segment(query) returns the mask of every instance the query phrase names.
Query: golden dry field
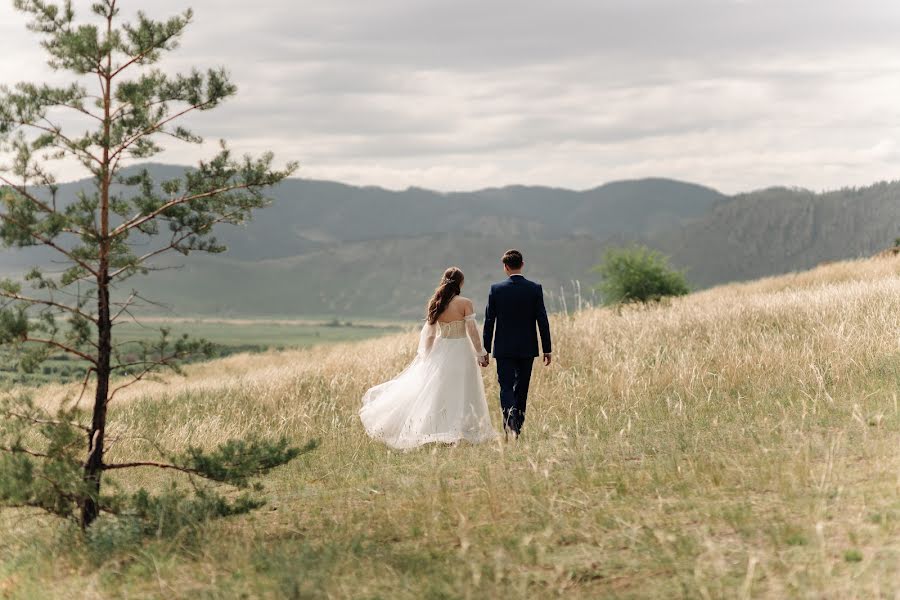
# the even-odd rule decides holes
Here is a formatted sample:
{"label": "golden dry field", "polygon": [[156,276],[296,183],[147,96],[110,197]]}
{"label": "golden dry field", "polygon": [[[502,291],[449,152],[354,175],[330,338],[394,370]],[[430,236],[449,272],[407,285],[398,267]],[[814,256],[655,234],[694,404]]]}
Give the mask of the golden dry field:
{"label": "golden dry field", "polygon": [[[42,515],[22,509],[0,512],[0,598],[837,598],[898,598],[900,588],[900,258],[834,263],[805,273],[716,288],[649,309],[594,309],[552,319],[557,362],[548,369],[536,366],[524,436],[516,443],[430,447],[406,453],[392,452],[367,438],[356,416],[363,390],[398,373],[415,353],[415,332],[362,342],[233,357],[187,368],[187,375],[133,386],[116,399],[111,415],[112,458],[148,457],[157,443],[176,450],[191,445],[209,446],[250,433],[321,441],[321,447],[264,478],[269,504],[253,514],[212,522],[178,536],[125,544],[99,537],[88,543]],[[166,486],[173,476],[141,471],[117,480],[125,488]],[[36,399],[50,405],[72,390],[58,386],[38,389]],[[493,367],[484,374],[495,422],[499,413]],[[113,558],[95,558],[108,549]]]}

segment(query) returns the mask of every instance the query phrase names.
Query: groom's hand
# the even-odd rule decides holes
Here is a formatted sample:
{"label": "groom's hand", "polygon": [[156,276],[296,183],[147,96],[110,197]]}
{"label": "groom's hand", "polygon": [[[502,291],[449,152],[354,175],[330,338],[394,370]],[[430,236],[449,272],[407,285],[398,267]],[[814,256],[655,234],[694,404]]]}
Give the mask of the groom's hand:
{"label": "groom's hand", "polygon": [[490,356],[489,354],[485,354],[479,361],[480,366],[484,368],[488,367],[490,362]]}
{"label": "groom's hand", "polygon": [[544,366],[550,366],[550,365],[552,361],[552,357],[550,353],[545,353],[543,356],[543,362]]}

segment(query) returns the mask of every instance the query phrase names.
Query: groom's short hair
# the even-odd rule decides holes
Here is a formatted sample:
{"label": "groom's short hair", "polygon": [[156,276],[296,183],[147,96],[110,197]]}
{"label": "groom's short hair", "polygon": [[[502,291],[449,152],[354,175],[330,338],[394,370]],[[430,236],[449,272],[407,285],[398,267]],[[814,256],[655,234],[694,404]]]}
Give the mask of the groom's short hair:
{"label": "groom's short hair", "polygon": [[502,258],[502,263],[513,270],[521,269],[524,263],[522,254],[519,250],[511,249],[505,252]]}

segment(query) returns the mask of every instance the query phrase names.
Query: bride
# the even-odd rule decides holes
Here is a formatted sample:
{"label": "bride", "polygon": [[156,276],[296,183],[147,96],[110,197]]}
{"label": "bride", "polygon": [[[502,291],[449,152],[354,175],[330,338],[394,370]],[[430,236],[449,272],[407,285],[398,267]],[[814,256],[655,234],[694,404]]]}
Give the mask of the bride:
{"label": "bride", "polygon": [[461,440],[476,443],[492,440],[496,435],[490,420],[479,364],[485,355],[475,321],[475,315],[472,301],[460,296],[465,277],[459,268],[451,267],[445,273],[428,305],[426,323],[421,332],[417,355],[411,364],[394,379],[370,389],[364,395],[360,416],[368,435],[394,448],[406,449],[434,442],[455,443]]}

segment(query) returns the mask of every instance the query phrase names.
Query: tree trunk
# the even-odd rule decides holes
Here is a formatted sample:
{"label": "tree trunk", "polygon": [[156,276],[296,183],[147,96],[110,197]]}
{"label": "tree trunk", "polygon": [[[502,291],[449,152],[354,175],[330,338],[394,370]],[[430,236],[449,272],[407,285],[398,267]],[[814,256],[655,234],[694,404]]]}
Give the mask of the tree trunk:
{"label": "tree trunk", "polygon": [[[103,91],[103,152],[99,175],[100,193],[99,215],[100,219],[100,232],[97,277],[98,309],[98,349],[96,371],[97,381],[91,428],[88,444],[88,456],[85,463],[83,479],[88,489],[82,504],[81,526],[86,529],[99,515],[100,490],[104,456],[104,444],[108,394],[111,371],[111,335],[109,263],[110,246],[109,231],[109,202],[111,178],[110,166],[111,162],[110,149],[112,87],[112,57],[111,51],[106,54],[106,70],[101,79]],[[116,9],[114,0],[107,15],[107,40],[112,36],[112,20]]]}
{"label": "tree trunk", "polygon": [[81,523],[82,528],[86,528],[99,516],[99,496],[103,464],[105,431],[110,374],[111,350],[111,333],[108,268],[103,265],[98,282],[98,346],[97,381],[91,429],[88,442],[88,454],[83,477],[88,489],[88,495],[84,498],[82,506]]}

